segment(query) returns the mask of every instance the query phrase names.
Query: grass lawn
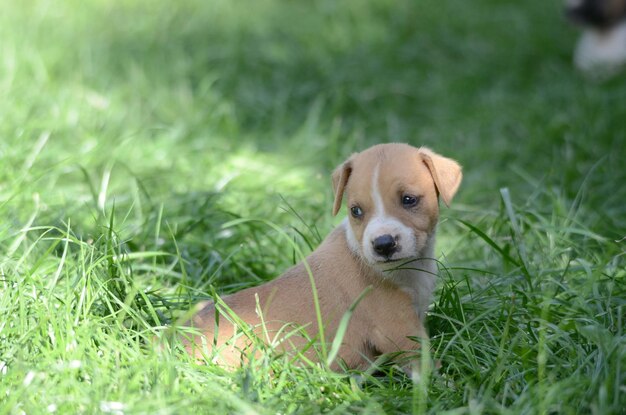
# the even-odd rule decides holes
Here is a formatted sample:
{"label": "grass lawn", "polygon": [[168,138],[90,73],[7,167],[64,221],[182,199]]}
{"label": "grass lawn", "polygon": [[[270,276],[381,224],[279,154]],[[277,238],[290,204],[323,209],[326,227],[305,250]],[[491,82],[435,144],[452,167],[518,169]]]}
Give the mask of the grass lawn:
{"label": "grass lawn", "polygon": [[[0,414],[305,413],[562,414],[624,414],[626,398],[626,77],[591,83],[572,70],[571,55],[578,33],[562,18],[561,1],[357,0],[184,0],[167,2],[150,0],[24,0],[4,4],[0,16]],[[451,209],[443,209],[437,249],[440,271],[435,299],[429,313],[430,357],[438,367],[412,380],[390,365],[378,373],[335,374],[321,366],[295,366],[278,356],[260,359],[233,373],[211,365],[198,365],[182,353],[158,353],[148,346],[153,336],[209,292],[227,293],[272,279],[297,260],[292,243],[309,253],[341,218],[331,218],[330,171],[348,155],[376,143],[391,141],[426,145],[464,165],[465,179]]]}

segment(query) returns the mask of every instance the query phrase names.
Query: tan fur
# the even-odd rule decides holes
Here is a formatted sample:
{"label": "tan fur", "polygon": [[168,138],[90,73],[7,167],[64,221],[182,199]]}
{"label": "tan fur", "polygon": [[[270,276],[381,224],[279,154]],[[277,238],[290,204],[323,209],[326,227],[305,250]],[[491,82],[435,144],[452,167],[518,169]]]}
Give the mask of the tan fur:
{"label": "tan fur", "polygon": [[[315,281],[324,328],[325,341],[332,342],[341,319],[350,306],[368,287],[372,288],[358,304],[352,315],[339,352],[339,357],[348,368],[366,369],[379,354],[412,351],[418,344],[408,337],[426,337],[421,319],[430,300],[436,269],[432,255],[438,211],[438,193],[448,205],[461,182],[461,169],[457,163],[426,149],[417,149],[405,144],[383,144],[354,155],[336,169],[332,177],[335,197],[333,215],[339,211],[344,194],[348,208],[358,203],[365,213],[360,220],[352,217],[334,230],[306,260]],[[307,349],[304,356],[315,361],[319,355],[308,346],[311,339],[319,343],[319,333],[310,280],[305,265],[301,263],[286,271],[282,276],[266,284],[223,297],[224,303],[264,341],[285,352]],[[232,336],[241,332],[222,309],[219,313],[219,328],[216,335],[216,306],[211,300],[198,305],[198,311],[187,325],[198,329],[202,333],[186,343],[188,351],[198,357],[213,347],[218,347],[217,363],[233,367],[238,366],[246,354],[256,352],[250,349],[251,342],[246,335]],[[386,232],[387,220],[412,236],[401,241],[404,262],[413,261],[415,270],[391,271],[386,270],[400,264],[373,260],[361,249],[371,242],[361,240],[372,217],[381,222],[379,228],[369,228],[369,232]],[[419,196],[421,201],[414,209],[407,209],[399,202],[404,194]],[[383,202],[385,212],[376,214],[376,197]],[[294,327],[302,327],[307,335],[299,333]],[[335,361],[333,368],[339,368]]]}

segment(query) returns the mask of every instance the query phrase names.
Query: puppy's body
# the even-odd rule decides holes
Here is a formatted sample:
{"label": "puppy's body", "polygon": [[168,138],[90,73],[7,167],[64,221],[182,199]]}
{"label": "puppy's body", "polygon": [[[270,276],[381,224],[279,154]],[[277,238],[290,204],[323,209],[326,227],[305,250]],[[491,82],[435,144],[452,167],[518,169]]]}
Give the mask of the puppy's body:
{"label": "puppy's body", "polygon": [[[389,281],[383,279],[360,261],[347,246],[344,224],[333,231],[315,251],[306,259],[315,280],[326,340],[330,342],[334,337],[340,320],[349,307],[370,284],[376,292],[365,296],[356,308],[344,337],[340,356],[349,368],[363,368],[378,354],[414,348],[414,344],[407,339],[407,335],[416,336],[424,335],[421,323],[413,309],[411,298],[408,294],[398,289]],[[303,326],[310,338],[315,338],[319,331],[311,287],[305,267],[301,262],[287,271],[280,277],[259,287],[253,287],[223,298],[224,302],[244,321],[254,327],[256,332],[265,342],[279,344],[279,349],[288,350],[292,349],[303,350],[309,341],[304,335],[293,331],[298,327]],[[235,326],[221,317],[216,344],[225,346],[219,354],[217,362],[232,366],[239,364],[241,351],[245,350],[250,340],[244,335],[226,345],[235,332]],[[201,328],[210,343],[214,337],[215,309],[213,302],[207,302],[200,305],[201,309],[193,319],[193,326]],[[263,328],[257,305],[257,298],[265,324]],[[311,348],[306,357],[316,359]],[[403,332],[406,336],[397,337],[396,330]],[[292,333],[286,340],[281,340],[287,333]],[[381,302],[389,306],[380,307]]]}
{"label": "puppy's body", "polygon": [[[323,325],[324,341],[332,342],[341,320],[352,304],[370,287],[353,312],[338,355],[349,368],[364,369],[377,355],[414,350],[417,344],[410,337],[426,337],[423,321],[435,283],[434,238],[438,214],[438,194],[448,204],[460,184],[461,172],[458,163],[426,150],[400,144],[383,144],[354,155],[339,167],[332,176],[335,193],[334,214],[340,209],[344,193],[350,214],[305,261],[314,279]],[[222,298],[228,307],[262,339],[287,352],[306,349],[303,355],[315,361],[318,357],[313,348],[308,347],[311,340],[321,341],[310,276],[305,265],[301,262],[270,283],[244,290]],[[227,313],[220,311],[219,327],[216,323],[216,305],[209,301],[198,305],[199,310],[188,324],[198,329],[202,333],[186,344],[189,351],[199,357],[210,347],[217,348],[216,362],[236,367],[249,352],[250,339],[242,334]]]}

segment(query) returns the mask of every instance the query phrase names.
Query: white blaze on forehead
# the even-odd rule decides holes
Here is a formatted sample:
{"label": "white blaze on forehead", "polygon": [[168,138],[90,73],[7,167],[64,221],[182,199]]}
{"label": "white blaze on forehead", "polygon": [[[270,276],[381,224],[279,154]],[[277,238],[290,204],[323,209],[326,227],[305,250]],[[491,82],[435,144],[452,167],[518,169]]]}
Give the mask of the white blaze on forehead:
{"label": "white blaze on forehead", "polygon": [[391,233],[389,228],[395,228],[399,223],[396,219],[387,215],[385,211],[384,201],[380,192],[379,183],[379,176],[380,164],[378,164],[375,169],[372,178],[372,197],[374,204],[374,210],[371,219],[368,224],[365,231],[364,244],[368,243],[368,240],[372,240],[376,237],[386,233]]}
{"label": "white blaze on forehead", "polygon": [[372,179],[372,195],[374,203],[374,217],[384,216],[385,212],[384,205],[379,189],[379,173],[380,163],[375,168],[374,173]]}

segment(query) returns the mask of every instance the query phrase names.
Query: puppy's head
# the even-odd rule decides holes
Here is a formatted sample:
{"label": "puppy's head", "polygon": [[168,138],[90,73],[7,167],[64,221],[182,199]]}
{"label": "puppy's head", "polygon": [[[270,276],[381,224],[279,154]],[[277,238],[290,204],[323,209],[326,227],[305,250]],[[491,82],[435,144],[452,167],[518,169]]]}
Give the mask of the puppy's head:
{"label": "puppy's head", "polygon": [[565,14],[574,22],[588,27],[603,30],[609,29],[626,18],[626,0],[566,0]]}
{"label": "puppy's head", "polygon": [[418,149],[405,144],[381,144],[352,156],[333,172],[333,185],[335,196],[333,216],[339,211],[344,195],[348,209],[349,225],[347,231],[347,239],[352,250],[369,264],[383,270],[391,263],[423,257],[434,233],[438,217],[438,196],[448,206],[461,183],[462,175],[460,165],[453,160],[441,156],[425,148]]}

